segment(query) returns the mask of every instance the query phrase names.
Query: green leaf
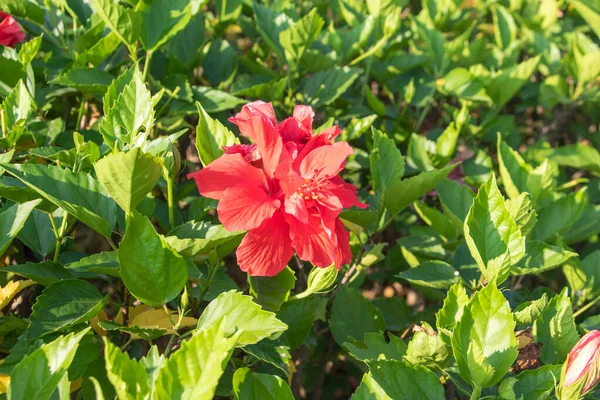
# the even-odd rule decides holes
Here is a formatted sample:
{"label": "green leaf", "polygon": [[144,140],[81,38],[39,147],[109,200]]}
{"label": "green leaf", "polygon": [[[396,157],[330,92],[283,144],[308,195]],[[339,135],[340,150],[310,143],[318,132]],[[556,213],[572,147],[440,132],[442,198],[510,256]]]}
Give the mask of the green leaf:
{"label": "green leaf", "polygon": [[237,19],[242,9],[242,0],[221,0],[216,2],[217,13],[217,17],[221,23],[222,22]]}
{"label": "green leaf", "polygon": [[145,359],[138,360],[134,359],[130,359],[127,353],[123,353],[119,348],[111,343],[106,336],[104,337],[105,353],[104,357],[105,361],[107,377],[114,387],[118,398],[121,399],[143,399],[150,394],[151,383],[149,379],[149,372],[146,367]]}
{"label": "green leaf", "polygon": [[541,209],[538,214],[538,220],[531,233],[531,237],[535,240],[541,241],[545,241],[552,238],[556,234],[565,233],[571,225],[577,221],[583,210],[587,201],[586,187],[577,192],[567,195],[549,204]]}
{"label": "green leaf", "polygon": [[379,194],[380,198],[385,198],[385,194],[388,188],[396,182],[401,180],[404,173],[404,158],[398,149],[393,139],[378,129],[372,128],[373,149],[369,157],[371,172],[374,184],[374,188]]}
{"label": "green leaf", "polygon": [[199,102],[195,102],[198,109],[199,117],[196,133],[196,141],[195,143],[198,154],[203,166],[206,166],[223,154],[222,146],[228,146],[232,145],[238,141],[234,134],[217,120],[210,117]]}
{"label": "green leaf", "polygon": [[158,373],[154,390],[154,399],[158,400],[185,399],[212,400],[220,377],[223,373],[230,357],[242,332],[238,332],[230,337],[226,335],[228,327],[227,323],[224,319],[206,327],[204,327],[188,341],[183,342],[180,349],[171,355],[163,367]]}
{"label": "green leaf", "polygon": [[14,16],[23,18],[28,19],[40,25],[44,25],[44,10],[35,3],[28,0],[5,0],[0,3],[0,11],[10,14]]}
{"label": "green leaf", "polygon": [[0,255],[1,257],[24,226],[29,216],[37,205],[40,203],[40,200],[35,200],[20,204],[16,204],[4,211],[0,213]]}
{"label": "green leaf", "polygon": [[579,341],[579,336],[574,321],[571,304],[567,288],[564,288],[561,293],[552,298],[543,312],[535,321],[533,329],[534,339],[536,343],[543,343],[544,345],[541,350],[540,360],[545,364],[553,364],[562,363],[566,358],[570,350]]}
{"label": "green leaf", "polygon": [[422,322],[420,326],[413,327],[414,336],[408,344],[405,359],[415,365],[423,365],[432,368],[439,368],[444,366],[447,362],[450,356],[449,347],[444,341],[442,337],[426,322]]}
{"label": "green leaf", "polygon": [[389,298],[383,297],[378,297],[373,300],[373,303],[381,313],[383,315],[387,331],[400,331],[406,329],[409,325],[413,318],[411,310],[404,299],[400,297],[393,297]]}
{"label": "green leaf", "polygon": [[138,148],[134,148],[126,153],[116,153],[106,156],[96,163],[94,167],[98,179],[102,184],[110,195],[125,212],[127,214],[131,213],[135,208],[155,186],[161,176],[162,170],[162,162],[157,158],[149,154],[143,152]]}
{"label": "green leaf", "polygon": [[45,257],[50,254],[56,245],[56,241],[50,218],[54,218],[52,216],[44,212],[34,209],[27,219],[17,237],[28,247],[42,256]]}
{"label": "green leaf", "polygon": [[315,7],[310,12],[288,28],[279,33],[279,40],[281,45],[284,49],[286,59],[292,64],[298,64],[305,50],[310,48],[319,35],[324,24],[324,20],[319,15]]}
{"label": "green leaf", "polygon": [[264,340],[258,343],[244,347],[244,351],[260,360],[268,363],[283,371],[288,377],[291,376],[290,366],[292,362],[292,357],[289,352],[290,348],[288,346],[281,344],[281,338],[274,341],[268,340]]}
{"label": "green leaf", "polygon": [[363,71],[357,68],[343,67],[336,67],[315,73],[304,81],[301,91],[305,97],[305,102],[316,108],[332,103],[347,90]]}
{"label": "green leaf", "polygon": [[62,209],[104,236],[109,237],[116,223],[116,204],[108,195],[100,183],[89,175],[84,173],[75,174],[68,170],[62,169],[56,166],[25,164],[14,165],[2,164],[1,166],[10,174],[35,191],[42,197],[51,203]]}
{"label": "green leaf", "polygon": [[170,231],[164,239],[171,247],[184,257],[192,257],[198,254],[207,254],[212,250],[216,248],[241,239],[244,234],[244,231],[233,232],[229,232],[221,225],[210,225],[210,223],[189,221],[185,224],[179,226]]}
{"label": "green leaf", "polygon": [[280,43],[279,38],[279,34],[291,26],[293,22],[286,14],[278,12],[270,8],[261,5],[256,2],[253,2],[253,8],[258,31],[267,44],[278,54],[281,59],[284,59],[284,50]]}
{"label": "green leaf", "polygon": [[384,359],[391,360],[395,359],[399,360],[403,358],[406,352],[407,348],[406,344],[398,337],[389,332],[389,342],[387,342],[383,333],[366,332],[363,340],[354,340],[351,342],[346,342],[342,345],[352,356],[358,360],[365,362],[379,360],[382,355]]}
{"label": "green leaf", "polygon": [[25,357],[13,370],[8,388],[8,399],[19,399],[34,398],[38,400],[46,400],[50,399],[63,377],[66,377],[67,371],[75,356],[80,340],[88,333],[89,328],[77,333],[72,333],[66,336],[61,336],[52,342],[44,345]]}
{"label": "green leaf", "polygon": [[490,281],[497,278],[499,284],[508,277],[511,265],[515,264],[525,255],[525,238],[521,233],[516,223],[506,208],[504,200],[497,186],[494,175],[480,188],[466,219],[464,226],[465,239],[471,253],[483,274]]}
{"label": "green leaf", "polygon": [[289,327],[283,334],[292,351],[300,347],[304,342],[310,331],[312,330],[315,320],[325,315],[325,309],[327,301],[325,298],[318,296],[312,296],[284,303],[281,307],[277,314],[278,318]]}
{"label": "green leaf", "polygon": [[521,259],[519,263],[511,267],[511,272],[513,275],[532,274],[536,275],[560,266],[572,257],[576,257],[577,253],[572,252],[556,246],[551,246],[539,241],[526,241],[526,253],[523,259]]}
{"label": "green leaf", "polygon": [[102,329],[109,331],[117,331],[129,333],[131,335],[135,335],[149,342],[150,342],[163,336],[167,331],[164,329],[142,328],[135,326],[124,326],[114,322],[110,321],[99,321],[99,324]]}
{"label": "green leaf", "polygon": [[497,146],[500,175],[502,179],[503,185],[510,199],[516,198],[523,192],[528,192],[528,177],[532,169],[523,159],[520,154],[511,148],[501,140],[500,134],[498,134]]}
{"label": "green leaf", "polygon": [[266,310],[271,311],[278,311],[283,303],[287,301],[291,291],[294,287],[296,279],[294,271],[287,266],[285,269],[273,277],[249,276],[250,294],[254,297],[256,302]]}
{"label": "green leaf", "polygon": [[460,281],[460,273],[448,264],[442,261],[435,260],[433,261],[425,262],[416,267],[404,271],[397,275],[398,277],[406,280],[412,284],[437,289],[445,289],[450,287]]}
{"label": "green leaf", "polygon": [[524,303],[519,306],[514,310],[513,315],[515,321],[519,324],[531,325],[541,314],[544,310],[548,304],[547,294],[546,296],[545,292],[539,299],[529,302]]}
{"label": "green leaf", "polygon": [[546,156],[561,166],[566,166],[578,169],[585,169],[591,171],[600,172],[600,152],[591,145],[587,145],[582,143],[576,143],[576,144],[558,147],[550,150]]}
{"label": "green leaf", "polygon": [[495,5],[492,9],[493,12],[494,32],[496,44],[500,49],[505,50],[517,40],[517,26],[512,16],[508,10],[499,5]]}
{"label": "green leaf", "polygon": [[345,287],[343,287],[337,294],[333,302],[329,324],[331,332],[336,342],[341,346],[351,338],[358,339],[363,338],[366,333],[371,332],[379,332],[385,330],[385,322],[379,310],[366,299],[362,295],[359,291]]}
{"label": "green leaf", "polygon": [[73,88],[85,92],[97,94],[103,94],[111,83],[112,81],[112,75],[106,71],[96,68],[83,67],[75,66],[62,73],[52,81],[52,83]]}
{"label": "green leaf", "polygon": [[71,273],[59,264],[49,261],[37,263],[28,262],[24,264],[14,265],[5,267],[0,271],[14,273],[32,280],[45,286],[49,286],[54,283],[59,281],[72,279],[76,278]]}
{"label": "green leaf", "polygon": [[3,101],[1,107],[4,112],[4,122],[7,130],[6,133],[10,131],[17,125],[24,125],[33,110],[34,100],[31,95],[24,82],[20,80],[10,93]]}
{"label": "green leaf", "polygon": [[[125,85],[112,106],[105,115],[98,128],[109,146],[113,149],[117,146],[120,149],[126,144],[139,147],[144,144],[151,128],[154,122],[153,100],[150,92],[142,80],[139,71],[136,70],[132,77],[132,81]],[[143,127],[146,133],[137,135]]]}
{"label": "green leaf", "polygon": [[233,377],[233,388],[235,400],[293,400],[294,398],[291,390],[289,386],[283,379],[278,376],[252,372],[249,368],[238,368]]}
{"label": "green leaf", "polygon": [[492,101],[486,92],[483,86],[476,76],[466,69],[461,67],[452,69],[444,78],[444,83],[443,87],[444,91],[461,99],[473,101],[477,101],[490,104]]}
{"label": "green leaf", "polygon": [[115,33],[123,43],[130,47],[134,45],[138,39],[141,25],[141,17],[132,9],[123,7],[117,2],[110,0],[92,0],[92,5],[96,14],[104,21],[111,31]]}
{"label": "green leaf", "polygon": [[83,275],[88,274],[103,274],[115,277],[120,278],[120,268],[118,256],[118,251],[112,251],[110,252],[103,252],[86,257],[84,257],[77,261],[65,265],[65,268],[75,274]]}
{"label": "green leaf", "polygon": [[188,275],[186,262],[180,255],[175,252],[155,230],[149,219],[134,211],[128,219],[127,228],[119,249],[120,274],[126,286],[134,296],[146,304],[159,307],[175,298],[181,292],[187,281]]}
{"label": "green leaf", "polygon": [[569,1],[581,16],[590,26],[595,33],[600,39],[600,14],[593,9],[586,5],[584,2],[580,1],[573,0]]}
{"label": "green leaf", "polygon": [[30,325],[26,333],[28,340],[35,339],[48,333],[68,329],[76,325],[87,321],[95,316],[109,300],[108,296],[103,296],[92,284],[81,280],[71,279],[56,282],[48,286],[38,298],[33,306],[30,318]]}
{"label": "green leaf", "polygon": [[[499,391],[502,398],[526,399],[539,400],[548,399],[555,387],[556,383],[560,377],[561,365],[546,365],[533,370],[527,370],[520,373],[513,378],[508,378],[503,380],[500,385]],[[507,398],[502,394],[506,391],[508,391]]]}
{"label": "green leaf", "polygon": [[444,398],[444,388],[437,376],[432,371],[425,367],[412,365],[404,361],[394,360],[383,360],[369,363],[369,367],[374,381],[382,388],[389,397],[395,400],[438,400]]}
{"label": "green leaf", "polygon": [[352,395],[351,400],[393,400],[385,392],[378,383],[374,381],[371,373],[365,373],[359,386],[354,394]]}
{"label": "green leaf", "polygon": [[522,193],[517,197],[510,199],[505,202],[506,207],[521,231],[522,235],[527,236],[537,221],[537,214],[533,208],[533,207],[529,193]]}
{"label": "green leaf", "polygon": [[433,189],[446,178],[449,173],[458,165],[454,164],[439,170],[428,171],[412,177],[397,182],[390,186],[387,192],[387,196],[384,200],[384,204],[391,214],[395,215],[423,196],[428,192]]}
{"label": "green leaf", "polygon": [[138,3],[136,11],[141,17],[141,22],[140,39],[145,49],[150,52],[155,51],[169,40],[186,26],[192,17],[191,3],[186,0],[145,0]]}
{"label": "green leaf", "polygon": [[448,240],[457,239],[462,233],[462,225],[458,225],[455,219],[441,212],[436,208],[428,206],[423,202],[416,202],[412,205],[419,216],[426,224],[430,226],[443,237]]}
{"label": "green leaf", "polygon": [[491,80],[486,89],[489,96],[493,99],[495,108],[500,109],[528,82],[532,74],[537,70],[541,58],[541,54],[527,60],[515,66],[503,70]]}
{"label": "green leaf", "polygon": [[471,189],[466,185],[462,185],[455,181],[447,179],[444,179],[438,184],[436,189],[437,191],[445,214],[448,214],[456,226],[462,231],[464,222],[467,216],[475,195]]}
{"label": "green leaf", "polygon": [[242,331],[237,340],[237,346],[242,347],[251,344],[255,344],[263,339],[286,330],[288,326],[276,318],[274,313],[266,311],[261,309],[260,305],[253,302],[251,297],[244,295],[240,292],[233,290],[221,294],[206,307],[198,322],[198,330],[205,329],[223,318],[223,331],[226,332]]}
{"label": "green leaf", "polygon": [[483,388],[495,385],[506,374],[517,357],[518,345],[514,332],[515,325],[510,308],[506,299],[493,283],[490,284],[475,294],[465,309],[460,321],[454,330],[452,338],[452,348],[462,377],[476,387]]}
{"label": "green leaf", "polygon": [[448,329],[453,330],[455,326],[461,319],[465,309],[469,302],[469,298],[463,285],[459,283],[452,286],[448,291],[441,309],[436,313],[436,325],[438,329]]}

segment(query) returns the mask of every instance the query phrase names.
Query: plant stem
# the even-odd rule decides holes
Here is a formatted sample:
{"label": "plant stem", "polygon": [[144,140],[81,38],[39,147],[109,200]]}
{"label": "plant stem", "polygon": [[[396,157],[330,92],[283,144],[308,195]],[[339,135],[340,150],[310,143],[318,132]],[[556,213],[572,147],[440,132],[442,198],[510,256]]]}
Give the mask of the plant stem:
{"label": "plant stem", "polygon": [[176,324],[174,322],[172,318],[172,316],[169,310],[166,305],[167,304],[163,304],[163,308],[168,317],[170,323],[172,328],[174,329],[176,328]]}
{"label": "plant stem", "polygon": [[62,243],[62,239],[66,230],[67,224],[68,213],[64,212],[63,218],[60,229],[57,230],[55,223],[51,214],[49,215],[53,229],[55,233],[56,239],[56,245],[53,260],[56,264],[59,261],[60,249]]}
{"label": "plant stem", "polygon": [[586,311],[594,305],[599,301],[600,301],[600,295],[596,297],[584,306],[578,310],[573,314],[573,318],[575,318],[582,314],[582,313]]}
{"label": "plant stem", "polygon": [[175,226],[174,209],[174,198],[173,183],[173,179],[170,175],[167,178],[167,197],[168,209],[169,223],[172,230]]}
{"label": "plant stem", "polygon": [[426,116],[431,108],[431,102],[428,102],[426,106],[423,109],[423,110],[420,115],[419,119],[415,128],[415,132],[418,132]]}
{"label": "plant stem", "polygon": [[479,386],[475,386],[473,389],[473,391],[470,397],[470,400],[478,400],[481,396],[481,389]]}
{"label": "plant stem", "polygon": [[6,137],[7,133],[7,129],[5,115],[5,111],[4,109],[0,109],[0,119],[2,134],[2,138]]}
{"label": "plant stem", "polygon": [[217,265],[213,266],[209,265],[209,274],[205,284],[198,298],[198,304],[201,303],[205,295],[208,290],[210,284],[218,267]]}
{"label": "plant stem", "polygon": [[76,126],[75,125],[75,130],[77,130],[81,129],[81,125],[85,108],[86,98],[84,97],[82,97],[81,103],[79,108]]}
{"label": "plant stem", "polygon": [[145,82],[146,80],[153,53],[153,52],[150,51],[146,53],[146,56],[144,64],[142,76],[142,80]]}
{"label": "plant stem", "polygon": [[176,335],[171,335],[167,344],[165,348],[164,355],[166,357],[168,357],[172,351],[173,345],[176,339]]}

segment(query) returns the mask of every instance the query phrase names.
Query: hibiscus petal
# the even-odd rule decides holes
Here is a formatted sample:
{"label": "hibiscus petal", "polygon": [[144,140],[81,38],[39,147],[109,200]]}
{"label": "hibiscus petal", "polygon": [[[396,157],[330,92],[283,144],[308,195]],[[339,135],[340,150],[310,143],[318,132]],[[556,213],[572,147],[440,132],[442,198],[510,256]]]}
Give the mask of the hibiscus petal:
{"label": "hibiscus petal", "polygon": [[357,196],[357,192],[356,187],[343,181],[338,175],[325,184],[326,188],[330,193],[338,198],[344,208],[350,208],[355,206],[361,209],[367,208],[368,204],[360,202]]}
{"label": "hibiscus petal", "polygon": [[272,125],[276,125],[277,123],[272,103],[267,103],[263,101],[259,100],[257,101],[251,102],[243,106],[241,111],[233,117],[228,120],[237,125],[241,128],[240,124],[242,124],[249,119],[254,116],[260,116],[266,119],[272,123]]}
{"label": "hibiscus petal", "polygon": [[347,142],[340,142],[329,145],[319,147],[310,152],[301,162],[299,167],[301,176],[308,179],[314,178],[316,180],[322,178],[331,178],[338,174],[343,168],[344,163],[348,156],[354,152],[352,148]]}
{"label": "hibiscus petal", "polygon": [[274,213],[280,206],[280,201],[270,197],[264,189],[245,185],[240,185],[227,189],[222,195],[217,208],[219,219],[225,228],[230,231],[247,230],[258,228],[265,219],[272,217]]}
{"label": "hibiscus petal", "polygon": [[337,243],[337,248],[335,260],[335,266],[339,269],[342,265],[349,264],[352,260],[352,255],[349,242],[350,235],[339,218],[337,218],[335,223]]}
{"label": "hibiscus petal", "polygon": [[220,199],[224,191],[231,187],[242,184],[255,187],[267,189],[267,182],[264,172],[245,161],[241,154],[225,154],[201,170],[187,175],[188,179],[193,178],[196,182],[199,192],[202,196],[218,200]]}
{"label": "hibiscus petal", "polygon": [[256,143],[263,161],[263,168],[268,177],[273,177],[281,158],[284,149],[282,140],[276,128],[269,123],[268,121],[261,117],[255,116],[250,119],[247,123],[247,127],[253,134],[252,140]]}
{"label": "hibiscus petal", "polygon": [[321,219],[317,216],[309,215],[309,223],[305,224],[291,216],[285,217],[290,226],[290,232],[293,246],[300,259],[310,262],[319,267],[328,267],[334,263],[337,252],[335,240],[335,236],[332,237],[323,226]]}
{"label": "hibiscus petal", "polygon": [[289,228],[280,211],[276,211],[272,218],[265,220],[259,228],[249,231],[242,241],[236,252],[237,261],[242,271],[247,272],[252,276],[274,276],[283,270],[293,255],[293,250],[289,233]]}
{"label": "hibiscus petal", "polygon": [[308,223],[308,212],[306,207],[305,202],[300,194],[293,192],[290,196],[286,197],[285,202],[285,213],[292,215],[302,222],[304,223]]}
{"label": "hibiscus petal", "polygon": [[296,105],[293,112],[293,118],[297,120],[308,130],[312,130],[312,126],[315,113],[311,106],[304,105]]}
{"label": "hibiscus petal", "polygon": [[312,136],[311,131],[294,118],[290,117],[281,122],[277,127],[278,131],[284,142],[294,142],[300,144],[308,142]]}

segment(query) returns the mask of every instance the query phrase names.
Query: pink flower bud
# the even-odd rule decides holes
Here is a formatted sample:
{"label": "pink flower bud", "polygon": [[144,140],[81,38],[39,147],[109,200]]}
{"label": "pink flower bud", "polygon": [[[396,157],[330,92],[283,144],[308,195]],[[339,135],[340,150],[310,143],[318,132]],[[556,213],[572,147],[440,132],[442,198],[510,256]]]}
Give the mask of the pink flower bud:
{"label": "pink flower bud", "polygon": [[600,331],[595,330],[589,332],[583,337],[579,341],[570,352],[566,362],[566,366],[563,377],[563,387],[567,388],[582,381],[583,385],[580,394],[582,395],[588,392],[597,384],[600,379]]}

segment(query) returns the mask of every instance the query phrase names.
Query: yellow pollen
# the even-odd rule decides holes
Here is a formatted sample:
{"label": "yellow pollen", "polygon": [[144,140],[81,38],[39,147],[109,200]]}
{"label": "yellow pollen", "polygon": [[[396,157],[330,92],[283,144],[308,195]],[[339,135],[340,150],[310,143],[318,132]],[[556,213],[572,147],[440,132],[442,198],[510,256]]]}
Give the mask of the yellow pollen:
{"label": "yellow pollen", "polygon": [[309,196],[305,196],[304,199],[305,200],[310,200],[310,197]]}
{"label": "yellow pollen", "polygon": [[318,198],[316,194],[312,194],[312,199],[315,200]]}

